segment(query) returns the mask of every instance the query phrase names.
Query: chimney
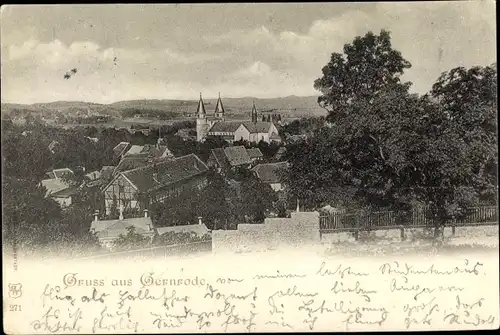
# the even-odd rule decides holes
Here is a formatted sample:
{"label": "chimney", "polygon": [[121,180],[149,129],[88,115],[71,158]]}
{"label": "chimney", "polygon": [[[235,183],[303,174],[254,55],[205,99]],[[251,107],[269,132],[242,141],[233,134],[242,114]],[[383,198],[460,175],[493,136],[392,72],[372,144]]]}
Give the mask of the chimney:
{"label": "chimney", "polygon": [[119,220],[123,220],[124,219],[123,214],[123,206],[124,205],[120,204],[120,209],[119,207],[120,212],[119,216]]}
{"label": "chimney", "polygon": [[98,222],[98,218],[99,212],[97,209],[94,213],[94,222]]}
{"label": "chimney", "polygon": [[144,218],[148,218],[148,210],[146,209],[144,209]]}
{"label": "chimney", "polygon": [[202,223],[202,218],[200,215],[198,218],[198,224],[201,225]]}

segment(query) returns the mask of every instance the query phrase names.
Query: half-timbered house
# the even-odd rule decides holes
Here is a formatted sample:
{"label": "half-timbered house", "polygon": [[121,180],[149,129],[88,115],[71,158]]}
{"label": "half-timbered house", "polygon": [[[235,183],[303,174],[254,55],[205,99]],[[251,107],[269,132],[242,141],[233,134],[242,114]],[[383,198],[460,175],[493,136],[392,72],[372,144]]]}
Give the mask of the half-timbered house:
{"label": "half-timbered house", "polygon": [[207,186],[208,182],[206,175],[208,168],[196,155],[191,154],[181,157],[167,160],[130,170],[117,173],[111,182],[103,189],[105,202],[105,210],[108,215],[115,209],[122,205],[125,211],[141,211],[148,208],[151,203],[159,201],[163,202],[170,198],[175,197],[186,191],[192,191],[195,193]]}

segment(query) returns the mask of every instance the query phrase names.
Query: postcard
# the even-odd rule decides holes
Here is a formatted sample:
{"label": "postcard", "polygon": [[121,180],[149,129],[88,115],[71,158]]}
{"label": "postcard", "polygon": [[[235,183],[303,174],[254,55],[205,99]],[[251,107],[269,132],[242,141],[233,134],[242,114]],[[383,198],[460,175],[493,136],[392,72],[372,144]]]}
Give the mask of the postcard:
{"label": "postcard", "polygon": [[500,326],[496,29],[495,2],[434,2],[382,3],[270,3],[34,5],[6,5],[1,7],[1,39],[3,328],[6,334],[89,334],[416,331],[496,329]]}

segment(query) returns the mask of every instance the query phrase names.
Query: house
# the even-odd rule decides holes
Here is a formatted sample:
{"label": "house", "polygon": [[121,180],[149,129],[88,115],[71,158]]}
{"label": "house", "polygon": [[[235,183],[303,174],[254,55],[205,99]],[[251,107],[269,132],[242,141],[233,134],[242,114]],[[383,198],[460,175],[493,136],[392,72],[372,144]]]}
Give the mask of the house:
{"label": "house", "polygon": [[135,227],[135,233],[141,234],[144,237],[148,238],[152,240],[155,234],[153,223],[146,210],[144,212],[144,217],[136,218],[129,218],[125,219],[123,216],[123,207],[120,207],[120,214],[118,219],[112,220],[99,220],[97,211],[94,215],[94,219],[91,224],[90,231],[96,235],[101,245],[109,249],[113,249],[113,242],[121,236],[119,235],[127,235],[129,227]]}
{"label": "house", "polygon": [[166,145],[161,145],[157,144],[157,145],[146,144],[141,146],[137,145],[131,145],[129,149],[125,152],[124,156],[142,155],[150,157],[160,158],[173,157],[173,155]]}
{"label": "house", "polygon": [[200,143],[208,137],[221,137],[225,140],[230,143],[241,140],[252,142],[264,141],[268,143],[275,142],[282,142],[278,133],[278,129],[273,122],[258,122],[258,114],[254,102],[251,114],[251,121],[247,122],[225,122],[225,111],[219,94],[214,114],[207,115],[203,100],[200,93],[200,98],[197,109],[197,121],[196,125],[197,139]]}
{"label": "house", "polygon": [[248,153],[248,149],[243,146],[231,146],[231,147],[212,149],[207,164],[212,167],[213,167],[219,172],[223,172],[233,167],[240,167],[249,166],[253,161]]}
{"label": "house", "polygon": [[256,165],[252,170],[261,181],[265,183],[269,184],[274,191],[281,191],[283,188],[280,178],[280,172],[287,168],[287,162],[280,162],[276,163],[269,163]]}
{"label": "house", "polygon": [[261,160],[263,157],[263,155],[259,148],[249,148],[251,149],[247,149],[247,153],[252,161],[253,162]]}
{"label": "house", "polygon": [[178,196],[184,191],[198,192],[209,184],[206,175],[208,168],[196,155],[192,154],[182,157],[165,160],[130,170],[118,172],[114,177],[110,183],[103,188],[105,203],[106,213],[109,214],[112,207],[122,205],[125,209],[142,210],[149,207],[150,203],[167,201],[165,200]]}
{"label": "house", "polygon": [[165,146],[161,146],[145,145],[144,146],[132,145],[126,153],[122,155],[122,158],[118,164],[115,168],[113,174],[115,175],[120,172],[146,166],[155,162],[159,162],[168,159],[172,159],[174,158],[172,154],[169,149]]}
{"label": "house", "polygon": [[70,206],[74,202],[73,198],[77,191],[77,189],[72,187],[65,181],[59,178],[52,178],[46,179],[41,181],[41,185],[46,188],[46,196],[50,197],[56,201],[63,208]]}

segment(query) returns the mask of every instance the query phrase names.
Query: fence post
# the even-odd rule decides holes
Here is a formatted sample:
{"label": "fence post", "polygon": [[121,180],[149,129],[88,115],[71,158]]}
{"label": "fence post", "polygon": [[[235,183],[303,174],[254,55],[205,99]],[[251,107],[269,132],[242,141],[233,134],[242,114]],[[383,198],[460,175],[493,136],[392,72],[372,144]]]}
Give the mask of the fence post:
{"label": "fence post", "polygon": [[401,241],[404,241],[405,239],[404,227],[402,224],[400,227],[400,235]]}
{"label": "fence post", "polygon": [[455,230],[456,224],[456,220],[455,216],[452,216],[452,237],[455,237]]}

